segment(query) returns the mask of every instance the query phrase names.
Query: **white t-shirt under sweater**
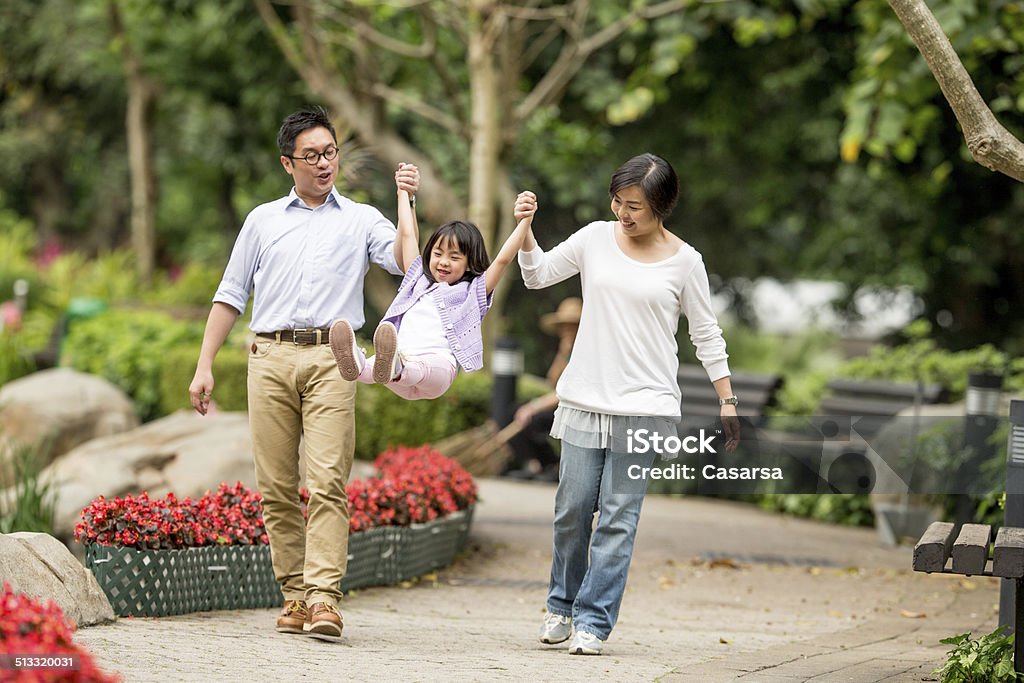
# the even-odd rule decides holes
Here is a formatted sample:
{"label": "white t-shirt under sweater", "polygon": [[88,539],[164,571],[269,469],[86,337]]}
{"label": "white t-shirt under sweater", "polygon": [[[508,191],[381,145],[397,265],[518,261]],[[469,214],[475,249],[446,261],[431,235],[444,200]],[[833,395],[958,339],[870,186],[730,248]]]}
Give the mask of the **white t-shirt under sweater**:
{"label": "white t-shirt under sweater", "polygon": [[436,354],[449,360],[454,368],[458,367],[456,359],[450,348],[442,326],[442,321],[430,293],[433,288],[427,290],[402,317],[398,332],[397,342],[399,351],[404,355]]}
{"label": "white t-shirt under sweater", "polygon": [[701,254],[685,242],[675,254],[657,263],[643,263],[630,258],[615,243],[615,222],[602,221],[588,224],[546,254],[539,246],[530,252],[519,251],[519,262],[526,288],[535,289],[553,285],[579,273],[582,281],[583,307],[579,330],[568,365],[557,383],[556,390],[561,406],[610,415],[680,417],[680,397],[676,335],[681,312],[687,318],[690,338],[711,382],[729,375],[725,343],[712,306],[708,278]]}

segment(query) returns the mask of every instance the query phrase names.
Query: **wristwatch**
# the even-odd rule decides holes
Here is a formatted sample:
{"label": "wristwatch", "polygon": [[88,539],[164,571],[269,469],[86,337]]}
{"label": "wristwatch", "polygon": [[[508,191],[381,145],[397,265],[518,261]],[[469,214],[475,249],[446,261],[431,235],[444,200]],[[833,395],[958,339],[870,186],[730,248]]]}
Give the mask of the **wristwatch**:
{"label": "wristwatch", "polygon": [[730,405],[737,406],[739,402],[737,396],[731,396],[726,398],[720,398],[719,401],[720,406],[725,405]]}

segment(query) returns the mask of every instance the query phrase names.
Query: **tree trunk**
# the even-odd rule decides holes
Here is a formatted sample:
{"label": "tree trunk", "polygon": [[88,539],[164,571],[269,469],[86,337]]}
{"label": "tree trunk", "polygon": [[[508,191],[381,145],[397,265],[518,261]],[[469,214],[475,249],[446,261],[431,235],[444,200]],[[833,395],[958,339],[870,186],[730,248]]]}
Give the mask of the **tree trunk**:
{"label": "tree trunk", "polygon": [[151,283],[155,262],[155,202],[156,188],[152,144],[152,127],[156,98],[156,88],[145,73],[141,58],[132,46],[117,0],[111,0],[109,4],[110,19],[114,36],[120,43],[122,60],[125,71],[128,96],[126,115],[127,144],[129,157],[131,208],[131,239],[136,258],[136,265],[140,279],[145,284]]}
{"label": "tree trunk", "polygon": [[129,76],[129,94],[126,120],[127,128],[129,161],[131,181],[131,227],[132,245],[135,252],[139,277],[144,284],[151,284],[155,260],[155,175],[153,170],[151,129],[155,100],[153,91],[144,78]]}
{"label": "tree trunk", "polygon": [[1000,124],[978,92],[972,80],[935,17],[923,0],[887,0],[924,58],[961,126],[969,151],[979,164],[1020,181],[1024,182],[1024,145]]}
{"label": "tree trunk", "polygon": [[471,21],[476,24],[469,33],[468,58],[471,102],[470,137],[470,163],[468,219],[477,225],[484,237],[488,252],[493,256],[500,245],[496,231],[495,189],[498,160],[500,155],[501,135],[497,68],[494,62],[494,41],[492,37],[491,16],[493,9],[493,0],[474,0]]}

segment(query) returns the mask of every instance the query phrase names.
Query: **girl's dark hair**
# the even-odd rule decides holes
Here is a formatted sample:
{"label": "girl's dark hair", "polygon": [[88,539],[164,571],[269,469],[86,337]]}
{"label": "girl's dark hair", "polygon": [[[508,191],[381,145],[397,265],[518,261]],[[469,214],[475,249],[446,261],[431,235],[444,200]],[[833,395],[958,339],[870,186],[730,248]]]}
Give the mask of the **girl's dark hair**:
{"label": "girl's dark hair", "polygon": [[486,251],[483,236],[475,225],[466,221],[455,220],[448,222],[436,229],[428,239],[422,253],[424,275],[432,283],[436,282],[429,268],[431,254],[435,245],[444,238],[454,240],[467,259],[467,266],[466,271],[460,281],[469,281],[483,274],[491,264]]}
{"label": "girl's dark hair", "polygon": [[678,200],[679,188],[677,176],[672,166],[665,159],[650,153],[645,153],[634,157],[623,164],[612,174],[608,194],[612,198],[624,188],[636,186],[640,188],[656,216],[663,220],[670,215]]}
{"label": "girl's dark hair", "polygon": [[337,144],[336,132],[325,110],[319,106],[308,109],[300,110],[291,114],[285,118],[279,130],[277,141],[281,155],[290,157],[295,153],[295,141],[299,134],[311,128],[322,127],[327,128]]}

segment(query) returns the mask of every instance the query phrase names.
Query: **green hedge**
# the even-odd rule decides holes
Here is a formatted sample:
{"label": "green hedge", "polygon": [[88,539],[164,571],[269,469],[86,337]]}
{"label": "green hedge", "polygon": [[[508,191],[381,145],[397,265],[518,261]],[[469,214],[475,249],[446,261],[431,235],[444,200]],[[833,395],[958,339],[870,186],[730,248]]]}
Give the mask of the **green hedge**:
{"label": "green hedge", "polygon": [[[218,353],[213,368],[215,385],[214,396],[219,409],[227,411],[247,411],[247,379],[248,349],[232,335]],[[182,409],[191,410],[188,388],[193,378],[200,349],[200,343],[184,345],[169,351],[165,356],[159,377],[160,414],[166,415]]]}
{"label": "green hedge", "polygon": [[34,371],[35,367],[30,355],[20,346],[18,336],[10,334],[0,334],[0,386],[8,382],[24,376]]}
{"label": "green hedge", "polygon": [[781,415],[813,415],[826,393],[826,385],[832,379],[837,378],[912,383],[919,379],[926,384],[937,384],[944,388],[953,402],[962,399],[965,394],[969,372],[990,372],[1004,375],[1004,385],[1007,391],[1018,392],[1024,390],[1024,359],[1011,359],[1003,352],[990,345],[959,351],[940,350],[931,339],[917,339],[908,343],[893,347],[882,345],[875,346],[868,355],[849,360],[830,371],[816,371],[788,377],[778,397],[778,406],[771,412]]}
{"label": "green hedge", "polygon": [[183,347],[198,349],[202,334],[202,324],[192,321],[184,322],[162,313],[139,310],[109,310],[88,319],[75,322],[70,328],[62,346],[61,365],[101,376],[121,388],[134,401],[138,415],[144,422],[161,416],[161,376],[171,351]]}
{"label": "green hedge", "polygon": [[[410,401],[401,398],[382,386],[360,384],[357,389],[356,410],[356,458],[370,460],[390,446],[430,443],[463,430],[482,424],[488,418],[493,379],[487,371],[468,373],[460,372],[451,389],[442,396],[433,400]],[[241,330],[236,338],[234,333],[218,354],[214,367],[216,403],[222,410],[247,411],[246,375],[247,371],[247,331]],[[193,377],[199,346],[197,342],[164,352],[160,378],[160,413],[167,414],[180,409],[191,409],[187,389]],[[517,388],[519,400],[528,400],[547,392],[547,388],[542,379],[523,375]]]}

